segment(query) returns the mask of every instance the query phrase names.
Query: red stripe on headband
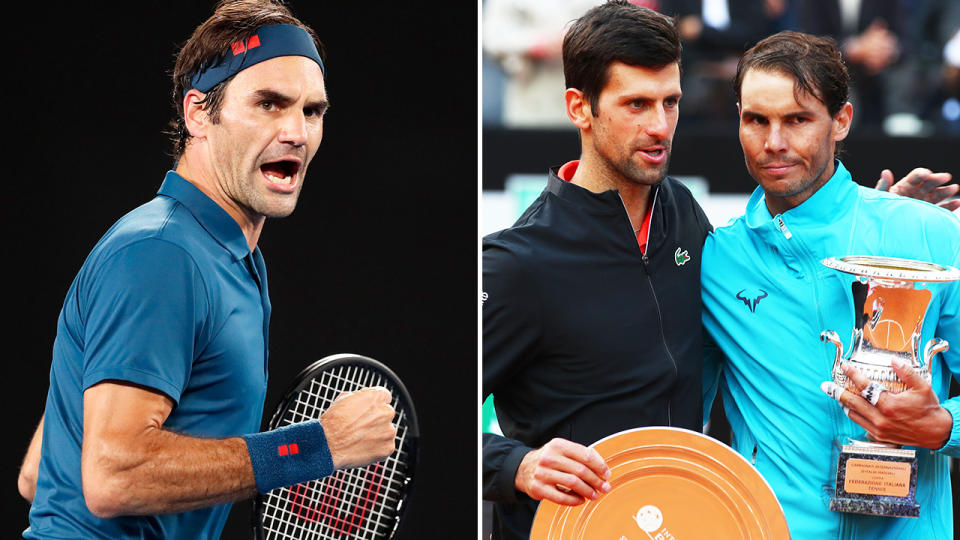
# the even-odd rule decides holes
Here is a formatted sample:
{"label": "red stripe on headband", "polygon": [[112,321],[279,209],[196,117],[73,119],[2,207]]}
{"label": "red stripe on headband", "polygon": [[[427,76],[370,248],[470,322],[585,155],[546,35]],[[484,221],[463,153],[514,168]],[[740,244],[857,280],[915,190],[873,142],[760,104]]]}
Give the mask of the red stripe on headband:
{"label": "red stripe on headband", "polygon": [[231,46],[231,49],[234,56],[238,55],[245,52],[249,50],[260,46],[260,42],[259,35],[254,35],[247,40],[246,45],[242,40],[234,42]]}

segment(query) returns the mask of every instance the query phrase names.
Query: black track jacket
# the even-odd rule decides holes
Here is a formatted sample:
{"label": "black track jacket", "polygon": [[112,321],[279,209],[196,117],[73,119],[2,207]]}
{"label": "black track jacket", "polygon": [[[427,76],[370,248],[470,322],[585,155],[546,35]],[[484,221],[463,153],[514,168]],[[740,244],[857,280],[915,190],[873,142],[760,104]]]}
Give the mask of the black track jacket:
{"label": "black track jacket", "polygon": [[594,193],[560,179],[552,169],[545,190],[512,227],[483,238],[483,397],[493,394],[499,423],[506,437],[483,433],[483,499],[495,501],[494,539],[527,539],[537,502],[514,489],[514,477],[524,454],[557,436],[586,445],[624,429],[660,425],[702,430],[701,381],[702,346],[700,276],[700,260],[704,239],[712,227],[687,188],[669,177],[651,189],[654,198],[646,255],[641,251],[619,192]]}

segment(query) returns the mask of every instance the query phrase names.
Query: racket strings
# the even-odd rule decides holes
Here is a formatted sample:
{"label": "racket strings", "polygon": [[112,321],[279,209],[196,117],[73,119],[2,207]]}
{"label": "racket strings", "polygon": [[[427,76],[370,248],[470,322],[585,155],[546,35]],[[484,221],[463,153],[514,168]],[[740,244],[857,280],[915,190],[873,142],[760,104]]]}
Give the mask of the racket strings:
{"label": "racket strings", "polygon": [[[374,464],[365,469],[354,469],[367,472],[364,476],[352,471],[341,471],[329,478],[274,491],[267,497],[264,528],[282,535],[295,535],[299,538],[378,538],[387,533],[395,520],[398,503],[401,499],[402,482],[398,479],[386,477],[382,472],[389,469],[381,464]],[[306,532],[315,536],[302,536]],[[384,487],[393,484],[395,488]]]}
{"label": "racket strings", "polygon": [[324,486],[312,486],[304,484],[288,488],[273,502],[279,512],[273,513],[271,522],[265,521],[265,529],[282,535],[292,535],[298,538],[379,538],[389,532],[388,528],[393,522],[395,515],[391,507],[377,504],[375,487],[371,487],[364,491],[362,498],[354,500],[354,512],[345,511],[344,505],[350,506],[351,501],[345,497],[346,486],[331,482]]}
{"label": "racket strings", "polygon": [[361,468],[339,470],[329,477],[272,491],[265,497],[262,518],[263,529],[267,539],[305,538],[328,539],[359,538],[386,538],[392,533],[408,479],[409,448],[407,442],[408,423],[404,404],[400,403],[399,394],[391,382],[375,371],[358,366],[347,365],[323,372],[319,378],[311,380],[308,387],[300,391],[280,419],[278,426],[319,418],[339,394],[373,386],[385,386],[394,396],[392,405],[397,412],[393,422],[397,427],[396,452],[383,461]]}
{"label": "racket strings", "polygon": [[265,529],[287,534],[295,534],[301,538],[306,531],[315,535],[306,538],[379,537],[374,535],[368,536],[365,532],[384,534],[389,526],[395,522],[397,504],[400,499],[400,491],[383,490],[383,485],[395,481],[386,478],[381,474],[382,464],[374,464],[369,467],[365,477],[341,472],[323,481],[316,481],[279,490],[271,494],[267,503]]}

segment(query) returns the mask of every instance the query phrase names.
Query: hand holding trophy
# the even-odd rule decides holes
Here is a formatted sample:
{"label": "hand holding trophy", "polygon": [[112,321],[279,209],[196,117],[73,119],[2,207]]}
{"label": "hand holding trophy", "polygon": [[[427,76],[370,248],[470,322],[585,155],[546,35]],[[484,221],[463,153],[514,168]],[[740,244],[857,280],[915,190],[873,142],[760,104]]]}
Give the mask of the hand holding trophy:
{"label": "hand holding trophy", "polygon": [[833,343],[837,349],[831,380],[820,386],[826,393],[839,401],[850,418],[867,430],[868,441],[852,440],[842,444],[837,467],[837,490],[830,502],[830,510],[886,516],[917,517],[921,508],[916,502],[917,460],[915,450],[900,448],[901,444],[939,448],[949,435],[952,424],[950,413],[941,408],[937,396],[931,389],[931,360],[950,346],[944,339],[932,338],[920,349],[920,343],[925,314],[932,295],[925,283],[960,280],[960,270],[914,260],[866,256],[823,259],[823,265],[855,276],[852,286],[855,321],[850,349],[845,357],[838,333],[830,330],[821,332],[821,340]]}
{"label": "hand holding trophy", "polygon": [[843,368],[855,388],[861,388],[860,392],[846,391],[831,381],[823,383],[822,388],[842,405],[849,418],[866,429],[869,441],[938,449],[949,439],[952,425],[952,415],[940,406],[940,401],[929,382],[920,376],[912,367],[893,359],[892,366],[898,377],[906,385],[906,389],[899,393],[888,392],[881,384],[870,380],[851,365],[845,364]]}

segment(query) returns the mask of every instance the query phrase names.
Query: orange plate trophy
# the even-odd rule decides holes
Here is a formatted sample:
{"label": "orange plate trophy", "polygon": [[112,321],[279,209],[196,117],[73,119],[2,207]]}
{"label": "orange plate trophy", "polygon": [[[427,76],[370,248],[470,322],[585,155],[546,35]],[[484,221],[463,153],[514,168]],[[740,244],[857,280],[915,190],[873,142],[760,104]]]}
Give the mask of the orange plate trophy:
{"label": "orange plate trophy", "polygon": [[531,531],[531,540],[680,540],[684,539],[775,540],[790,538],[781,507],[766,481],[744,458],[722,443],[699,433],[678,428],[654,427],[628,430],[603,439],[592,445],[611,469],[611,491],[598,499],[576,506],[563,506],[547,501],[540,503]]}
{"label": "orange plate trophy", "polygon": [[[891,393],[902,392],[906,387],[891,367],[891,361],[896,358],[912,366],[927,382],[931,381],[930,362],[935,355],[948,349],[948,343],[943,339],[931,338],[921,350],[920,344],[922,324],[932,294],[924,283],[960,280],[960,273],[957,269],[920,261],[872,256],[851,256],[824,259],[821,264],[855,276],[852,287],[855,322],[852,334],[852,344],[845,358],[842,344],[837,333],[830,330],[822,331],[820,340],[835,344],[837,351],[832,373],[835,384],[857,393],[862,392],[843,374],[842,365],[848,363],[857,368],[871,381],[882,385]],[[917,459],[914,450],[890,444],[849,439],[846,443],[840,442],[836,491],[829,508],[835,511],[899,517],[917,517],[921,509],[915,500],[917,473]]]}

